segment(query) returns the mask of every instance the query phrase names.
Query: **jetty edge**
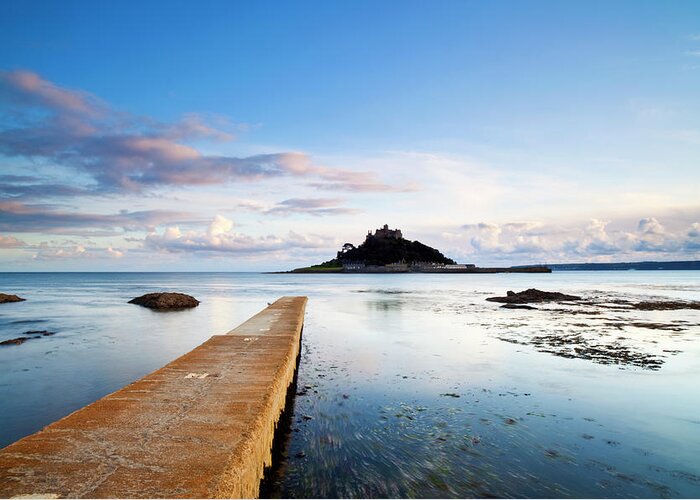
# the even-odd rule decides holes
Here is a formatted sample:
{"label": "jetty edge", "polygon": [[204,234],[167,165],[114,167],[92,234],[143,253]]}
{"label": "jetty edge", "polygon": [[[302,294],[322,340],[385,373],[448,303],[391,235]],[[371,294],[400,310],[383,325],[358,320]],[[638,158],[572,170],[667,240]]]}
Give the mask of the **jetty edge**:
{"label": "jetty edge", "polygon": [[84,498],[257,498],[265,467],[271,466],[271,452],[277,423],[284,409],[288,390],[297,369],[307,297],[281,298],[236,328],[223,335],[215,335],[193,350],[150,374],[99,400],[0,450],[0,497]]}

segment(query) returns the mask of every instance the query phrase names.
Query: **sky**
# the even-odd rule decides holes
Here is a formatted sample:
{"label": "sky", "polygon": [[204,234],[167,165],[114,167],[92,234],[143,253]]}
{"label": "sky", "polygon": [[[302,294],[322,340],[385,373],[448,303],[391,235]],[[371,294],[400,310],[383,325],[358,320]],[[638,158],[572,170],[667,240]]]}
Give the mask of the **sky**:
{"label": "sky", "polygon": [[333,1],[118,1],[0,1],[0,271],[271,271],[313,264],[333,258],[344,242],[361,243],[367,231],[387,224],[461,262],[486,265],[700,259],[700,2],[694,1]]}

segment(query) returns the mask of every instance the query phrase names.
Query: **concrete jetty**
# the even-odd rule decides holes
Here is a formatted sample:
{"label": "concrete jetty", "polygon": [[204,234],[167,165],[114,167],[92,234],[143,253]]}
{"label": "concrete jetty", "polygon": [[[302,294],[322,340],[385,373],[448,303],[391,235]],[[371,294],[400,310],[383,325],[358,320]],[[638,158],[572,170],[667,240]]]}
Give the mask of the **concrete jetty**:
{"label": "concrete jetty", "polygon": [[264,467],[271,465],[271,451],[276,425],[284,406],[288,387],[294,379],[307,297],[283,297],[226,335],[216,335],[185,355],[137,381],[0,450],[0,496],[5,498],[18,496],[88,498],[213,498],[257,497]]}

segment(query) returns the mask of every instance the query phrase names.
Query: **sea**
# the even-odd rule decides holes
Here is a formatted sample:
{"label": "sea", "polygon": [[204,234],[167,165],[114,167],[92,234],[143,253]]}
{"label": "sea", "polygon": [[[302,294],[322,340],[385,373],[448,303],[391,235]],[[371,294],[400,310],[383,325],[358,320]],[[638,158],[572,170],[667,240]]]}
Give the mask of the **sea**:
{"label": "sea", "polygon": [[[291,405],[281,426],[275,465],[268,473],[261,492],[268,497],[471,497],[700,498],[700,310],[639,311],[628,305],[647,300],[700,300],[700,271],[596,271],[541,274],[346,274],[163,273],[0,273],[0,291],[26,297],[26,302],[0,304],[0,341],[28,336],[23,344],[0,346],[0,446],[7,445],[153,371],[216,334],[224,334],[283,295],[308,295],[299,369]],[[584,301],[537,305],[535,309],[506,309],[484,299],[532,288],[583,296]],[[179,291],[201,299],[200,307],[185,311],[157,312],[127,303],[131,298],[153,291]]]}

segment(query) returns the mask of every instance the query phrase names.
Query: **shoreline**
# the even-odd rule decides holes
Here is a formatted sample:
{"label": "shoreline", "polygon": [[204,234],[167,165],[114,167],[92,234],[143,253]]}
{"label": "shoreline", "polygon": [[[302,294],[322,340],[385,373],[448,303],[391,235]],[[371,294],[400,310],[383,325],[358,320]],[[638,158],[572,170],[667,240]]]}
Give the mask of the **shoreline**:
{"label": "shoreline", "polygon": [[288,271],[278,271],[266,273],[267,274],[369,274],[486,274],[509,273],[551,273],[553,270],[545,266],[524,266],[522,267],[485,267],[483,268],[475,267],[463,269],[444,269],[422,270],[400,269],[402,270],[385,269],[346,270],[342,268],[301,268]]}

